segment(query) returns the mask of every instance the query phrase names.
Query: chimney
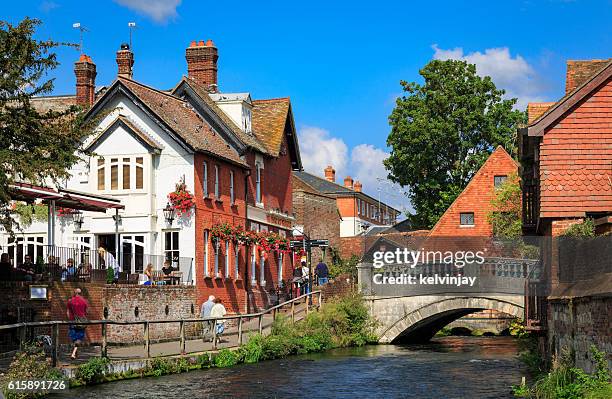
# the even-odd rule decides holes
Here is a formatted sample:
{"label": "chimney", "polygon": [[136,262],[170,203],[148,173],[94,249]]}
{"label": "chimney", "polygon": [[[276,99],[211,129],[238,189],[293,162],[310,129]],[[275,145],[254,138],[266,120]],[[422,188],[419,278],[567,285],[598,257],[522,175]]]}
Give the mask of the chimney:
{"label": "chimney", "polygon": [[361,192],[362,190],[362,185],[359,181],[355,181],[354,186],[354,190],[357,192]]}
{"label": "chimney", "polygon": [[346,188],[353,189],[353,179],[349,176],[348,176],[344,178],[344,185]]}
{"label": "chimney", "polygon": [[589,79],[594,74],[606,65],[611,60],[593,60],[579,61],[569,60],[567,61],[566,84],[566,94],[570,93]]}
{"label": "chimney", "polygon": [[133,75],[133,71],[134,57],[133,53],[130,49],[129,44],[123,43],[120,47],[116,54],[116,60],[118,67],[118,75],[122,77],[130,78],[131,79]]}
{"label": "chimney", "polygon": [[205,44],[204,41],[197,42],[193,40],[188,48],[187,47],[185,57],[187,62],[188,76],[197,82],[205,86],[212,92],[217,92],[218,88],[217,81],[217,69],[218,52],[212,40],[209,39]]}
{"label": "chimney", "polygon": [[325,179],[331,182],[335,182],[335,171],[331,165],[328,165],[327,168],[326,167],[324,171],[325,175]]}
{"label": "chimney", "polygon": [[88,107],[92,105],[95,99],[95,79],[97,74],[95,65],[90,57],[82,53],[79,59],[75,64],[74,69],[76,77],[76,103],[81,106]]}

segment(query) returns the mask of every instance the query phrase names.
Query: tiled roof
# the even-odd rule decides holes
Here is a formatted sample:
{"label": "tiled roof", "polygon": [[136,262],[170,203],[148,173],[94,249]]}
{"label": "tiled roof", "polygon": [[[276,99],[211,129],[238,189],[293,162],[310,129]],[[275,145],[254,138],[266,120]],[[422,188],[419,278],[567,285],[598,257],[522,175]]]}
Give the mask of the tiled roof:
{"label": "tiled roof", "polygon": [[544,102],[540,103],[528,103],[528,123],[531,123],[545,113],[549,108],[555,104],[555,102]]}
{"label": "tiled roof", "polygon": [[35,97],[30,100],[30,102],[34,109],[40,113],[45,113],[50,110],[57,111],[63,111],[67,109],[71,106],[76,104],[76,96],[72,95],[67,95],[63,96],[55,96]]}
{"label": "tiled roof", "polygon": [[240,158],[239,154],[232,148],[204,121],[200,117],[187,102],[161,91],[149,87],[127,78],[121,77],[117,79],[131,91],[167,125],[188,144],[196,150],[214,154],[238,164],[247,166],[246,162]]}
{"label": "tiled roof", "polygon": [[261,152],[267,153],[266,147],[253,135],[246,133],[238,126],[234,122],[215,102],[211,97],[210,94],[206,88],[192,79],[184,76],[182,80],[189,85],[200,99],[214,112],[217,117],[221,119],[226,126],[233,132],[236,137],[246,145],[255,149]]}
{"label": "tiled roof", "polygon": [[290,104],[289,97],[273,99],[259,100],[253,100],[253,109],[252,120],[253,130],[256,135],[265,145],[269,153],[275,157],[279,155],[282,142],[284,135]]}
{"label": "tiled roof", "polygon": [[294,171],[293,174],[298,178],[314,189],[322,193],[328,194],[337,193],[354,193],[354,191],[350,189],[345,187],[329,181],[325,179],[303,171]]}

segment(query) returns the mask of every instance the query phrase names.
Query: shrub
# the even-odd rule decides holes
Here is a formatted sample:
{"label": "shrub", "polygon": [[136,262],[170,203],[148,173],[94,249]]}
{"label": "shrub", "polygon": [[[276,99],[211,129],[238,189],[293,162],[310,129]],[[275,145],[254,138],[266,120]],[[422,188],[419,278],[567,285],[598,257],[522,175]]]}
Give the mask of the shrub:
{"label": "shrub", "polygon": [[152,359],[149,367],[151,373],[155,376],[159,376],[173,373],[174,369],[173,365],[170,360],[163,358],[155,357],[157,358]]}
{"label": "shrub", "polygon": [[262,347],[262,343],[263,339],[262,335],[258,334],[251,337],[248,342],[240,347],[240,357],[243,362],[249,364],[258,362],[262,357],[263,350]]}
{"label": "shrub", "polygon": [[211,361],[210,356],[207,354],[202,354],[197,357],[196,362],[196,363],[199,367],[203,369],[206,368],[210,368],[212,364]]}
{"label": "shrub", "polygon": [[104,376],[107,371],[109,363],[109,359],[102,357],[95,357],[90,359],[85,363],[79,366],[76,371],[76,378],[80,380],[85,384],[89,384],[101,382]]}
{"label": "shrub", "polygon": [[221,349],[218,353],[214,358],[214,363],[216,367],[229,367],[233,366],[237,364],[239,359],[238,355],[235,352],[228,349]]}
{"label": "shrub", "polygon": [[60,372],[52,368],[48,362],[42,349],[34,346],[29,346],[15,355],[6,373],[0,377],[0,386],[2,391],[7,399],[35,398],[45,396],[41,393],[37,394],[31,394],[11,392],[7,392],[8,382],[19,380],[62,380],[63,378]]}
{"label": "shrub", "polygon": [[595,236],[595,227],[594,220],[590,218],[586,218],[582,223],[577,223],[570,226],[561,236],[580,238],[591,238]]}

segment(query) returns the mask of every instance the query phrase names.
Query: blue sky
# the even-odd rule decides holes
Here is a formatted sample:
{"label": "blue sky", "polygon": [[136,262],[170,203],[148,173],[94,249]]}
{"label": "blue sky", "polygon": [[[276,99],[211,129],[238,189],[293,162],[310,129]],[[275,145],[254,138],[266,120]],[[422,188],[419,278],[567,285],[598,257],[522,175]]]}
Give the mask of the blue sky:
{"label": "blue sky", "polygon": [[[25,16],[38,17],[44,21],[38,37],[77,43],[79,34],[71,25],[77,21],[90,30],[85,35],[85,51],[98,65],[98,85],[110,83],[116,75],[115,52],[121,43],[128,41],[128,21],[135,21],[139,27],[134,33],[135,79],[159,88],[171,88],[186,71],[184,50],[191,40],[213,39],[219,49],[219,84],[222,92],[249,91],[254,98],[291,97],[301,141],[302,153],[307,170],[320,174],[329,162],[337,168],[340,181],[347,173],[363,182],[365,191],[376,197],[379,189],[390,204],[403,208],[410,206],[395,187],[377,180],[385,177],[382,161],[388,152],[385,143],[389,130],[387,118],[400,91],[399,80],[418,80],[418,70],[433,58],[463,58],[477,64],[478,73],[491,75],[497,84],[519,99],[521,105],[538,100],[556,100],[564,94],[565,59],[612,58],[612,1],[583,1],[579,0],[434,2],[384,1],[377,2],[343,1],[267,1],[125,0],[88,2],[63,0],[34,1],[3,3],[3,18],[15,23]],[[57,51],[61,65],[54,73],[57,94],[74,93],[72,64],[79,55],[73,48]]]}

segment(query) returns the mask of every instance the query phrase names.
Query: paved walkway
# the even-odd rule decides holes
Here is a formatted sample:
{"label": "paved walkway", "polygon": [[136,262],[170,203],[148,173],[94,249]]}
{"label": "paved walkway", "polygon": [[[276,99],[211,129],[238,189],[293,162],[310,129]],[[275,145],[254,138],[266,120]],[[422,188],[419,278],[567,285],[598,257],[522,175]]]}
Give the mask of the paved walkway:
{"label": "paved walkway", "polygon": [[[109,344],[107,351],[110,360],[130,360],[146,358],[146,350],[144,344],[124,346],[113,346]],[[75,360],[69,359],[70,351],[68,347],[63,347],[59,354],[58,366],[69,367],[84,363],[93,356],[100,356],[101,350],[99,346],[79,348],[79,358]],[[154,343],[150,343],[150,357],[180,355],[180,340],[178,336],[174,341]],[[238,347],[238,320],[230,320],[224,333],[220,336],[221,342],[217,345],[217,349]],[[187,339],[185,343],[185,353],[193,353],[211,351],[215,350],[210,340],[204,342],[201,336],[196,339]],[[243,322],[243,343],[247,342],[249,337],[257,333],[259,328],[258,317]],[[262,329],[264,335],[269,334],[273,323],[272,313],[263,316]],[[306,314],[306,308],[304,303],[295,306],[295,321],[303,319]],[[282,309],[279,314],[289,315],[291,311]]]}

